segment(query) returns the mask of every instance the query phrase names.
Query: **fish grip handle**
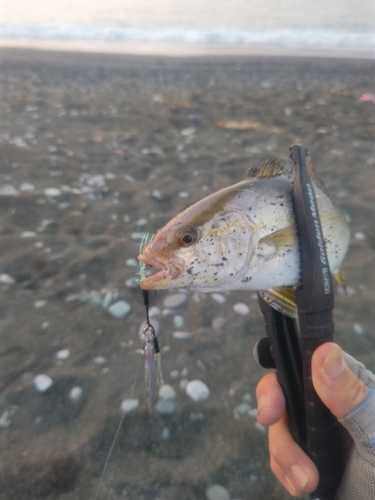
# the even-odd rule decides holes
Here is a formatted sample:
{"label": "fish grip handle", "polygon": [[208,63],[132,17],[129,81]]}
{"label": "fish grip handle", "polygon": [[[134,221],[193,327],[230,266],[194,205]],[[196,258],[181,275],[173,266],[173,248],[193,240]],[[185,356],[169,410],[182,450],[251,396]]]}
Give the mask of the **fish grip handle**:
{"label": "fish grip handle", "polygon": [[344,470],[344,429],[326,406],[322,403],[313,386],[311,374],[311,358],[316,348],[324,343],[333,341],[334,326],[332,315],[334,304],[332,276],[329,267],[314,189],[307,168],[304,149],[299,145],[294,145],[289,149],[296,168],[293,184],[293,197],[301,259],[301,284],[296,291],[303,370],[303,386],[306,424],[306,441],[304,449],[314,462],[319,472],[319,485],[310,498],[321,500],[333,500]]}

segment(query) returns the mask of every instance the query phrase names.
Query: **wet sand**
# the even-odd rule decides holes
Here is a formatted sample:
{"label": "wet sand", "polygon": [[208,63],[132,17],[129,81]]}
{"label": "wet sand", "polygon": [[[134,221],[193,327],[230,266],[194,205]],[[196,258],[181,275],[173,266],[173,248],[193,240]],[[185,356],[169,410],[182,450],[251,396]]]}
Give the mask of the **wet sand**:
{"label": "wet sand", "polygon": [[[138,500],[204,500],[207,486],[218,482],[230,491],[232,499],[289,499],[269,471],[266,435],[254,426],[255,419],[246,415],[235,419],[233,411],[250,393],[255,408],[255,386],[264,372],[252,359],[252,346],[265,332],[254,294],[225,293],[226,302],[219,306],[210,295],[188,293],[186,302],[168,314],[158,316],[164,378],[176,389],[176,411],[170,416],[149,416],[138,332],[145,315],[139,288],[126,286],[136,270],[125,262],[137,256],[138,244],[131,235],[144,230],[152,233],[181,210],[210,193],[245,178],[247,169],[275,156],[288,165],[288,147],[296,141],[309,148],[318,171],[333,198],[351,220],[352,234],[350,249],[344,267],[349,294],[337,293],[335,312],[337,342],[375,371],[374,305],[375,199],[374,103],[359,100],[364,93],[374,92],[374,62],[357,60],[270,58],[176,58],[97,55],[9,50],[2,49],[0,73],[0,246],[0,273],[10,276],[16,282],[0,285],[0,446],[3,458],[0,465],[0,498],[13,500],[44,499],[75,500],[92,499],[121,415],[120,402],[129,397],[138,372],[132,397],[140,400],[140,407],[126,416],[105,474],[99,498]],[[210,398],[194,405],[178,387],[185,367],[188,379],[201,379],[210,388]],[[116,319],[96,301],[112,289],[133,308],[126,318]],[[39,374],[49,374],[54,384],[44,394],[36,393],[32,379]],[[246,131],[216,126],[231,121],[249,123]],[[241,317],[232,308],[239,301],[250,305],[250,314]],[[177,329],[193,333],[192,337],[181,341],[172,336]],[[82,397],[76,402],[68,398],[73,387],[82,387]],[[150,298],[162,310],[167,291]],[[56,353],[67,348],[70,354],[66,360],[56,360]],[[184,317],[183,328],[174,327],[174,315]],[[145,227],[136,223],[146,218]],[[169,375],[178,369],[177,379]]]}

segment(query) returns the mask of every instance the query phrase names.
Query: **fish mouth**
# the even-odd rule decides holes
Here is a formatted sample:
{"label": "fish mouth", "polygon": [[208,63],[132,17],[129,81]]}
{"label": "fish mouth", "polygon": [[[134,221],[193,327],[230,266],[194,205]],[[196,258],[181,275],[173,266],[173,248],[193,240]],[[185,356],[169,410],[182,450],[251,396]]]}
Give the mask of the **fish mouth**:
{"label": "fish mouth", "polygon": [[[153,256],[147,255],[144,252],[138,256],[138,260],[146,264],[151,266],[157,270],[156,273],[142,280],[139,285],[142,290],[150,290],[164,288],[170,283],[169,279],[175,279],[179,277],[183,270],[183,263],[182,259],[174,259],[167,263]],[[169,280],[166,282],[162,283],[163,280]]]}

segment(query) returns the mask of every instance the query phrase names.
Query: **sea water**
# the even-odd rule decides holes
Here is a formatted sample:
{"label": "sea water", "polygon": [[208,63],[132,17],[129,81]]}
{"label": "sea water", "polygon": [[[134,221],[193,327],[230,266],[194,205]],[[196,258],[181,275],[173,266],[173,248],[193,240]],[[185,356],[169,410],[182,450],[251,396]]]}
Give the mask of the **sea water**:
{"label": "sea water", "polygon": [[313,51],[322,54],[333,50],[342,56],[355,50],[358,55],[371,56],[375,50],[375,3],[371,0],[343,0],[304,2],[297,0],[286,0],[281,3],[276,0],[191,0],[185,3],[174,0],[140,0],[136,2],[128,0],[81,0],[73,2],[59,2],[55,0],[2,0],[0,4],[0,45],[18,45],[22,39],[24,46],[40,43],[46,48],[53,43],[69,48],[73,41],[76,47],[83,46],[116,48],[130,44],[167,45],[171,47],[205,47],[207,51],[225,47],[242,51],[253,48],[261,50],[268,49]]}

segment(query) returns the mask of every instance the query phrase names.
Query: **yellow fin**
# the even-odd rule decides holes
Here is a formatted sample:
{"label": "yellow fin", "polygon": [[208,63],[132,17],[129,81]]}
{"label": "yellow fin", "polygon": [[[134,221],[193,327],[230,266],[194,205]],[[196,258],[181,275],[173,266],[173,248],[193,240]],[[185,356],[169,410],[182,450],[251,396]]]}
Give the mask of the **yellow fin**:
{"label": "yellow fin", "polygon": [[262,164],[260,168],[250,168],[247,173],[248,177],[253,178],[251,177],[262,178],[268,178],[275,177],[281,175],[284,171],[283,167],[276,158],[272,158],[267,160],[264,164]]}
{"label": "yellow fin", "polygon": [[281,287],[279,288],[260,292],[260,294],[264,300],[270,304],[273,308],[285,315],[293,318],[297,317],[297,310],[295,290],[293,287]]}
{"label": "yellow fin", "polygon": [[297,235],[296,228],[293,224],[293,226],[288,226],[284,228],[274,232],[264,237],[259,240],[259,246],[265,243],[269,245],[271,244],[277,248],[288,246],[294,246],[297,241]]}
{"label": "yellow fin", "polygon": [[345,290],[346,290],[346,286],[344,276],[342,271],[340,267],[339,270],[335,273],[333,275],[335,278],[340,287],[341,287]]}

